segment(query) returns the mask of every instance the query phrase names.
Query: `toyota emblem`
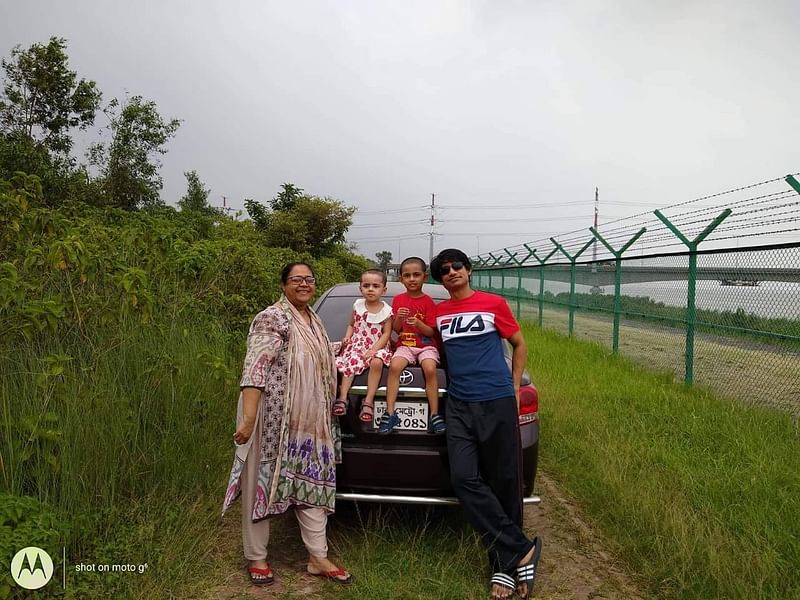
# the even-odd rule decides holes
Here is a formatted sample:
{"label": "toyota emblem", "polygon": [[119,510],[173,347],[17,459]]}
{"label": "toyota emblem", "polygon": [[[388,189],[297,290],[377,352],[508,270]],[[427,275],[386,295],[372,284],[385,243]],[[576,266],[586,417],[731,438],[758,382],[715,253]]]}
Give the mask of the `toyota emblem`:
{"label": "toyota emblem", "polygon": [[409,384],[413,382],[414,377],[412,373],[407,370],[403,370],[401,374],[399,379],[400,385],[404,386]]}

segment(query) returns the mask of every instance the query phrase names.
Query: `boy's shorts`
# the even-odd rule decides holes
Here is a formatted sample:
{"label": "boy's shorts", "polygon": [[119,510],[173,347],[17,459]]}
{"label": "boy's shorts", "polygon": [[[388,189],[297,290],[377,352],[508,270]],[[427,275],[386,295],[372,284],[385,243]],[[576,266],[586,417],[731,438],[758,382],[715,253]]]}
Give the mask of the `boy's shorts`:
{"label": "boy's shorts", "polygon": [[411,365],[418,363],[421,364],[422,361],[426,359],[433,359],[437,365],[440,363],[440,356],[437,348],[434,346],[414,347],[401,345],[395,350],[393,357],[400,357],[406,360]]}

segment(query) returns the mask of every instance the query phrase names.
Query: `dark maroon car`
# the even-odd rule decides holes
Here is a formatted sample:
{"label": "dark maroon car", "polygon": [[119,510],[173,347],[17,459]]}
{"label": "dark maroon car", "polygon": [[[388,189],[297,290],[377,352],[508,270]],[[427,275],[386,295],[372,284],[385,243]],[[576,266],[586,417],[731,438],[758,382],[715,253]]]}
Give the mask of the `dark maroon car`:
{"label": "dark maroon car", "polygon": [[[360,405],[367,388],[367,372],[356,377],[349,393],[347,415],[340,418],[342,432],[343,460],[337,469],[337,499],[400,503],[439,504],[457,504],[451,487],[445,435],[435,435],[427,432],[428,409],[423,372],[418,366],[409,366],[401,373],[400,390],[397,401],[397,411],[402,423],[391,435],[379,435],[375,424],[385,409],[386,378],[389,368],[384,368],[375,401],[375,417],[373,422],[365,423],[358,419]],[[539,497],[532,494],[537,465],[539,432],[538,409],[538,393],[527,372],[522,376],[520,428],[525,503],[539,503]],[[357,282],[336,285],[325,291],[313,306],[325,324],[331,340],[342,339],[349,322],[353,303],[360,295]],[[446,416],[447,382],[445,363],[438,371],[441,412]],[[424,291],[438,303],[450,296],[441,285],[425,284]],[[394,296],[405,291],[401,283],[389,282],[385,299],[390,305]],[[509,348],[506,343],[506,358],[510,368],[511,362]]]}

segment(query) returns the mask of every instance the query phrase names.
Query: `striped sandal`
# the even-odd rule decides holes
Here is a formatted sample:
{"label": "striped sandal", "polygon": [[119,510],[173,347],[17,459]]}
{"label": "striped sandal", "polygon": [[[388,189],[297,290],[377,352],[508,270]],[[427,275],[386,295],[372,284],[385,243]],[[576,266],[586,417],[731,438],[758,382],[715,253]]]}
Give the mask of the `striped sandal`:
{"label": "striped sandal", "polygon": [[539,537],[535,537],[533,541],[534,545],[534,551],[530,560],[526,563],[517,567],[516,571],[517,575],[517,590],[521,585],[525,585],[525,594],[518,592],[518,595],[524,600],[530,598],[533,589],[536,573],[536,569],[540,558],[542,543]]}
{"label": "striped sandal", "polygon": [[501,572],[493,573],[490,584],[492,586],[500,586],[503,590],[507,590],[509,594],[503,595],[497,595],[496,593],[492,595],[492,599],[510,599],[513,595],[515,591],[515,581],[513,577],[507,574]]}

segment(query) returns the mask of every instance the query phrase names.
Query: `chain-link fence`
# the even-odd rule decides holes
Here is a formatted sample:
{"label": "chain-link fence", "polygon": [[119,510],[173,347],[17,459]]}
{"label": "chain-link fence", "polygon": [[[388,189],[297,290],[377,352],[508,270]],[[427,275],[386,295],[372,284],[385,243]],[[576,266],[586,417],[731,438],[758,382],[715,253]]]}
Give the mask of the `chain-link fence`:
{"label": "chain-link fence", "polygon": [[552,262],[530,266],[473,266],[472,287],[504,295],[518,318],[580,338],[599,342],[650,368],[672,372],[686,382],[704,384],[727,396],[782,409],[800,417],[800,243],[626,257],[584,262]]}

